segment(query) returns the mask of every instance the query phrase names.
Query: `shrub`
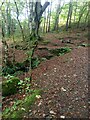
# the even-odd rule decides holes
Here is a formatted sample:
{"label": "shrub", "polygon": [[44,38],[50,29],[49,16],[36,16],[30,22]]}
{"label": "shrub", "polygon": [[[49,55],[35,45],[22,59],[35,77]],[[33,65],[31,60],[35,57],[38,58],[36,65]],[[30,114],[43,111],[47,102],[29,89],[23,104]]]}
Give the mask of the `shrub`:
{"label": "shrub", "polygon": [[32,93],[27,96],[22,100],[17,100],[14,104],[14,105],[8,108],[7,108],[3,111],[2,118],[5,119],[10,119],[19,120],[17,119],[22,120],[24,116],[27,117],[28,113],[31,113],[29,111],[32,104],[34,104],[34,103],[37,98],[38,95],[39,97],[42,92],[42,90],[32,90]]}
{"label": "shrub", "polygon": [[67,47],[61,47],[63,48],[58,49],[60,48],[56,49],[50,50],[51,53],[57,56],[63,55],[71,51],[71,48]]}
{"label": "shrub", "polygon": [[15,77],[13,77],[7,80],[2,83],[2,95],[5,96],[11,95],[16,93],[18,90],[18,82],[20,82],[19,78]]}

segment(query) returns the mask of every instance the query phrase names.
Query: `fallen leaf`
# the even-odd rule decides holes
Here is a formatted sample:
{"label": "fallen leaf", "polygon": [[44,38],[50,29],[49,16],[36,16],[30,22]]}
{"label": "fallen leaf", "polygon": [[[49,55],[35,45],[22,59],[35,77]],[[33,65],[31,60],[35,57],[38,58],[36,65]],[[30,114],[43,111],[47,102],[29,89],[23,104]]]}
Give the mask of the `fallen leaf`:
{"label": "fallen leaf", "polygon": [[55,112],[51,110],[50,113],[51,114],[55,114],[53,115],[57,114]]}
{"label": "fallen leaf", "polygon": [[21,108],[21,110],[25,111],[25,108]]}
{"label": "fallen leaf", "polygon": [[42,97],[40,95],[36,95],[36,99],[37,97],[38,99]]}
{"label": "fallen leaf", "polygon": [[59,117],[63,119],[66,117],[62,115],[62,116]]}
{"label": "fallen leaf", "polygon": [[65,90],[62,86],[61,88],[61,92],[62,91],[66,92],[66,88]]}

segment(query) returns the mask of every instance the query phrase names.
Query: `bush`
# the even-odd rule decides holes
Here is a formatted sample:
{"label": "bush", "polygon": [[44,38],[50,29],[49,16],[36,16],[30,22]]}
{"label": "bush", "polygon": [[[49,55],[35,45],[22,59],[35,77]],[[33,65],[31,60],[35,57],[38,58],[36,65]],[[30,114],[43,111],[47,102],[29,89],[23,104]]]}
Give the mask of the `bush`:
{"label": "bush", "polygon": [[38,89],[36,90],[32,90],[31,94],[27,95],[23,100],[17,100],[14,104],[14,105],[8,108],[7,108],[3,111],[2,118],[6,120],[7,119],[21,120],[26,118],[28,114],[30,114],[29,110],[30,110],[32,104],[34,104],[35,100],[39,99],[40,96],[42,92],[43,91]]}
{"label": "bush", "polygon": [[60,48],[56,49],[50,50],[51,53],[57,56],[63,55],[69,52],[71,52],[72,49],[67,47],[61,47],[63,48],[58,49]]}
{"label": "bush", "polygon": [[2,95],[5,96],[11,95],[17,93],[18,89],[18,83],[20,82],[19,78],[15,77],[13,77],[7,80],[2,83]]}

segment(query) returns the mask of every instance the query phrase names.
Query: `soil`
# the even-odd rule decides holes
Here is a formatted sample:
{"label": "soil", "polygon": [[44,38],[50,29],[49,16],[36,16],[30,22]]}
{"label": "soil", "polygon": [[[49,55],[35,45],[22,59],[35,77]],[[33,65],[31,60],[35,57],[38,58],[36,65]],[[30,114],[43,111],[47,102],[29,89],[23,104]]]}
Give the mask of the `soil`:
{"label": "soil", "polygon": [[[48,33],[43,36],[44,41],[45,40],[49,40],[50,41],[46,46],[41,40],[39,43],[38,47],[35,52],[34,56],[44,57],[50,54],[47,49],[50,49],[48,50],[64,47],[68,47],[72,48],[72,51],[64,55],[60,56],[55,56],[48,60],[43,61],[39,66],[32,71],[32,89],[42,89],[43,91],[41,97],[37,99],[34,105],[30,108],[30,112],[27,117],[30,118],[80,118],[89,118],[88,103],[89,103],[88,98],[88,68],[89,60],[88,55],[89,47],[78,46],[84,43],[88,44],[88,40],[86,36],[87,36],[88,32],[87,30],[83,31],[79,29],[76,30],[71,30],[65,33],[66,32],[56,33]],[[3,102],[3,111],[6,107],[10,107],[12,105],[10,104],[16,97],[19,99],[23,99],[23,95],[25,98],[25,95],[16,94],[5,98]],[[26,58],[25,54],[23,50],[15,50],[16,58],[16,60],[20,62],[21,61],[25,58]],[[24,77],[29,77],[29,72],[24,75],[18,76],[22,79],[24,79]],[[70,43],[67,42],[69,39]],[[7,98],[8,100],[8,105],[7,102]],[[61,41],[64,40],[64,42]]]}

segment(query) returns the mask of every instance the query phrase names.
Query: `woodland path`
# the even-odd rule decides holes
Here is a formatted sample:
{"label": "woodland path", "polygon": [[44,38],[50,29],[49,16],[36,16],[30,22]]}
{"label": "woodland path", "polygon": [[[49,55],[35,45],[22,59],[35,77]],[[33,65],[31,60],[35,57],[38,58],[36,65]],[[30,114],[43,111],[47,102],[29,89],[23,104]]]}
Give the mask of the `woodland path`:
{"label": "woodland path", "polygon": [[[89,65],[88,56],[88,49],[90,48],[84,47],[75,47],[80,43],[87,43],[86,40],[87,42],[85,35],[83,37],[83,34],[77,35],[78,37],[77,39],[75,34],[79,32],[72,33],[71,31],[71,35],[66,34],[66,37],[64,34],[64,38],[68,38],[72,40],[74,44],[69,44],[69,47],[73,47],[73,51],[62,56],[56,57],[53,58],[42,63],[38,66],[38,68],[33,71],[33,78],[32,85],[35,89],[38,88],[43,90],[43,92],[41,98],[38,99],[32,107],[29,117],[40,118],[88,118],[89,114],[88,113],[88,63]],[[58,46],[53,46],[56,47],[56,48],[64,45],[65,47],[65,43],[63,44],[60,43],[60,39],[63,39],[58,37],[55,33],[54,37],[53,34],[50,35],[46,38],[50,40],[52,40],[53,44],[58,44]],[[51,47],[48,43],[47,47],[52,49],[53,48],[52,44]],[[59,40],[57,40],[56,36],[57,37],[59,38]],[[44,46],[38,46],[41,47],[46,47]]]}
{"label": "woodland path", "polygon": [[59,118],[63,116],[64,116],[67,118],[87,118],[88,116],[88,57],[87,48],[77,48],[79,49],[74,49],[72,52],[65,55],[61,57],[56,57],[52,59],[47,61],[42,64],[35,70],[34,71],[35,77],[33,81],[33,85],[36,89],[37,88],[43,89],[43,93],[40,99],[38,99],[32,108],[32,113],[29,117],[39,118],[40,117],[48,117]]}
{"label": "woodland path", "polygon": [[[89,117],[88,110],[88,66],[89,62],[88,55],[89,47],[87,47],[77,46],[83,43],[88,43],[88,41],[86,35],[86,31],[75,30],[77,31],[71,31],[64,33],[47,33],[44,37],[45,40],[51,40],[49,41],[51,42],[46,45],[39,43],[38,48],[44,48],[53,49],[63,47],[73,47],[72,51],[62,56],[55,56],[49,60],[43,61],[37,68],[33,70],[32,77],[33,77],[32,84],[32,89],[42,89],[43,93],[42,92],[41,97],[36,100],[35,104],[30,107],[30,110],[28,114],[27,112],[27,117],[32,118],[46,118],[49,120],[49,118],[87,118]],[[44,50],[41,50],[37,49],[34,53],[40,57],[42,57],[48,54],[48,52]],[[23,51],[20,52],[16,51],[16,59],[18,59],[18,54],[19,52],[22,60],[23,56]],[[70,40],[71,40],[71,44],[63,43],[62,42],[63,38],[65,41]],[[29,75],[27,72],[26,77],[29,77]],[[17,60],[20,61],[20,60],[21,59]],[[23,76],[20,77],[23,78]],[[18,97],[18,95],[15,96]]]}

